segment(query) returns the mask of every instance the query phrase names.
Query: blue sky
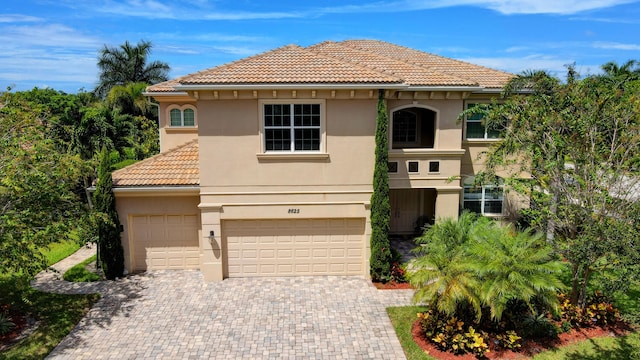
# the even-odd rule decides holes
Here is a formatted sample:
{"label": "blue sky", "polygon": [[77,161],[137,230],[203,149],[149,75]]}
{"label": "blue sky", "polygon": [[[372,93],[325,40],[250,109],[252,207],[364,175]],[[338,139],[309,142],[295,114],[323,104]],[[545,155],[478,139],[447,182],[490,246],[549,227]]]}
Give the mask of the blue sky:
{"label": "blue sky", "polygon": [[117,46],[127,40],[134,43],[142,39],[151,41],[154,45],[152,59],[165,61],[172,67],[171,78],[183,75],[289,44],[305,46],[328,40],[363,39],[378,39],[515,73],[533,69],[544,69],[561,76],[564,72],[564,65],[575,62],[579,71],[584,74],[598,72],[601,64],[610,61],[624,62],[630,59],[640,59],[640,0],[400,0],[382,1],[330,0],[305,1],[215,0],[3,0],[0,6],[0,89],[28,90],[34,87],[49,87],[71,93],[94,88],[97,79],[96,54],[104,45]]}

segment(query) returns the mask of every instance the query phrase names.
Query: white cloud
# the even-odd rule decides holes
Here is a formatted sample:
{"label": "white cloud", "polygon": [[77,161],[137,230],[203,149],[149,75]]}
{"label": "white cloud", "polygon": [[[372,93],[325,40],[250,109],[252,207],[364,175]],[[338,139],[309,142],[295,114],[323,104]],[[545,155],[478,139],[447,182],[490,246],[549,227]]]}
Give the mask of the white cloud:
{"label": "white cloud", "polygon": [[5,47],[10,47],[15,46],[19,47],[40,46],[46,46],[72,48],[91,48],[96,50],[103,44],[97,39],[78,32],[74,29],[61,24],[47,24],[49,25],[27,26],[4,26],[0,27],[0,42]]}
{"label": "white cloud", "polygon": [[607,23],[624,24],[639,24],[640,22],[639,20],[635,19],[611,18],[584,17],[572,17],[568,19],[574,21],[597,22]]}
{"label": "white cloud", "polygon": [[620,50],[631,51],[636,51],[640,50],[640,44],[631,44],[611,42],[597,42],[593,43],[593,48],[604,49]]}
{"label": "white cloud", "polygon": [[[292,11],[257,12],[232,10],[226,11],[215,10],[205,1],[192,1],[187,4],[169,2],[165,3],[153,0],[126,0],[122,1],[114,0],[108,0],[98,4],[91,3],[86,5],[87,11],[96,11],[102,13],[130,17],[139,17],[151,19],[177,19],[185,21],[196,20],[244,20],[275,19],[294,18],[303,17],[304,13]],[[66,3],[70,6],[75,6],[75,4]]]}
{"label": "white cloud", "polygon": [[228,21],[251,20],[305,18],[321,16],[326,14],[345,13],[403,12],[460,6],[471,6],[493,10],[506,15],[517,14],[560,14],[565,15],[606,8],[636,2],[639,0],[410,0],[376,1],[363,4],[348,4],[339,6],[321,7],[305,7],[306,2],[300,2],[298,8],[289,7],[281,11],[276,10],[278,2],[274,2],[271,11],[243,11],[235,10],[227,5],[227,9],[220,7],[226,2],[214,2],[214,4],[201,0],[193,0],[186,3],[172,2],[165,2],[154,0],[105,0],[98,3],[79,3],[64,1],[67,6],[75,8],[83,5],[88,12],[97,12],[128,17],[139,17],[151,19],[179,19],[184,21],[197,20],[224,20]]}
{"label": "white cloud", "polygon": [[448,7],[460,5],[475,6],[490,9],[507,15],[514,14],[561,14],[565,15],[578,13],[586,11],[607,8],[619,5],[636,2],[638,0],[438,0],[434,1],[424,0],[407,0],[407,3],[416,9],[427,8],[435,8]]}
{"label": "white cloud", "polygon": [[4,82],[10,82],[19,85],[23,83],[52,85],[56,82],[75,83],[87,84],[90,88],[96,80],[97,69],[96,67],[97,51],[103,43],[97,39],[83,34],[65,25],[53,24],[33,26],[0,26],[0,39],[3,49],[0,53],[0,78]]}
{"label": "white cloud", "polygon": [[27,22],[38,22],[44,20],[42,19],[37,17],[25,15],[17,14],[0,14],[0,23],[6,23]]}

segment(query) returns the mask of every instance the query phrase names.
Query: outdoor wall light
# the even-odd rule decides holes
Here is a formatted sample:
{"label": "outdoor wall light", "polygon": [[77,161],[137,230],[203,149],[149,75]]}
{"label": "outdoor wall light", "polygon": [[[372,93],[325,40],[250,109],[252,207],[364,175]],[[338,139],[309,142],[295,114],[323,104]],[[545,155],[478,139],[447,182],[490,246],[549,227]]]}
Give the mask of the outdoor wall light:
{"label": "outdoor wall light", "polygon": [[209,238],[213,239],[214,237],[215,239],[215,234],[214,230],[211,230],[209,234]]}

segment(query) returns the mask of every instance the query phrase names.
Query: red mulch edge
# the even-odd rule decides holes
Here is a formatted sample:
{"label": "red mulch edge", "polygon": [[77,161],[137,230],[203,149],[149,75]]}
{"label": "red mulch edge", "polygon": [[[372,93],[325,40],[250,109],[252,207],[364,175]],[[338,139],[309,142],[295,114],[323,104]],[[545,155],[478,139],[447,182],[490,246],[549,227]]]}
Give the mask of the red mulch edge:
{"label": "red mulch edge", "polygon": [[[544,341],[524,340],[520,352],[505,350],[495,350],[493,343],[490,342],[490,351],[486,355],[486,359],[502,360],[525,359],[543,351],[568,345],[581,340],[607,336],[620,336],[628,334],[632,329],[628,324],[621,321],[613,325],[604,327],[593,327],[577,329],[573,329],[569,332],[560,334],[558,339]],[[422,331],[420,325],[420,321],[418,318],[413,324],[411,331],[414,341],[429,355],[440,360],[476,360],[476,356],[472,354],[456,355],[452,353],[439,350],[425,335]]]}
{"label": "red mulch edge", "polygon": [[399,282],[389,281],[391,282],[383,283],[377,282],[373,282],[373,284],[377,289],[382,290],[396,290],[413,289],[409,283],[407,282]]}

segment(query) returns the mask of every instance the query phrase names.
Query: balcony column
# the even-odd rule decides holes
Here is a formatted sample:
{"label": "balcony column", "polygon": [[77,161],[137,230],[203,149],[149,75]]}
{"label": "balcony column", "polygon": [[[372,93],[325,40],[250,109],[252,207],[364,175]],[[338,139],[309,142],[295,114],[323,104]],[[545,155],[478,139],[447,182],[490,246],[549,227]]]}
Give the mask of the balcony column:
{"label": "balcony column", "polygon": [[460,197],[462,188],[458,186],[453,186],[451,187],[440,187],[436,188],[437,192],[435,208],[435,214],[436,222],[443,218],[450,218],[457,219],[458,217],[460,205]]}

